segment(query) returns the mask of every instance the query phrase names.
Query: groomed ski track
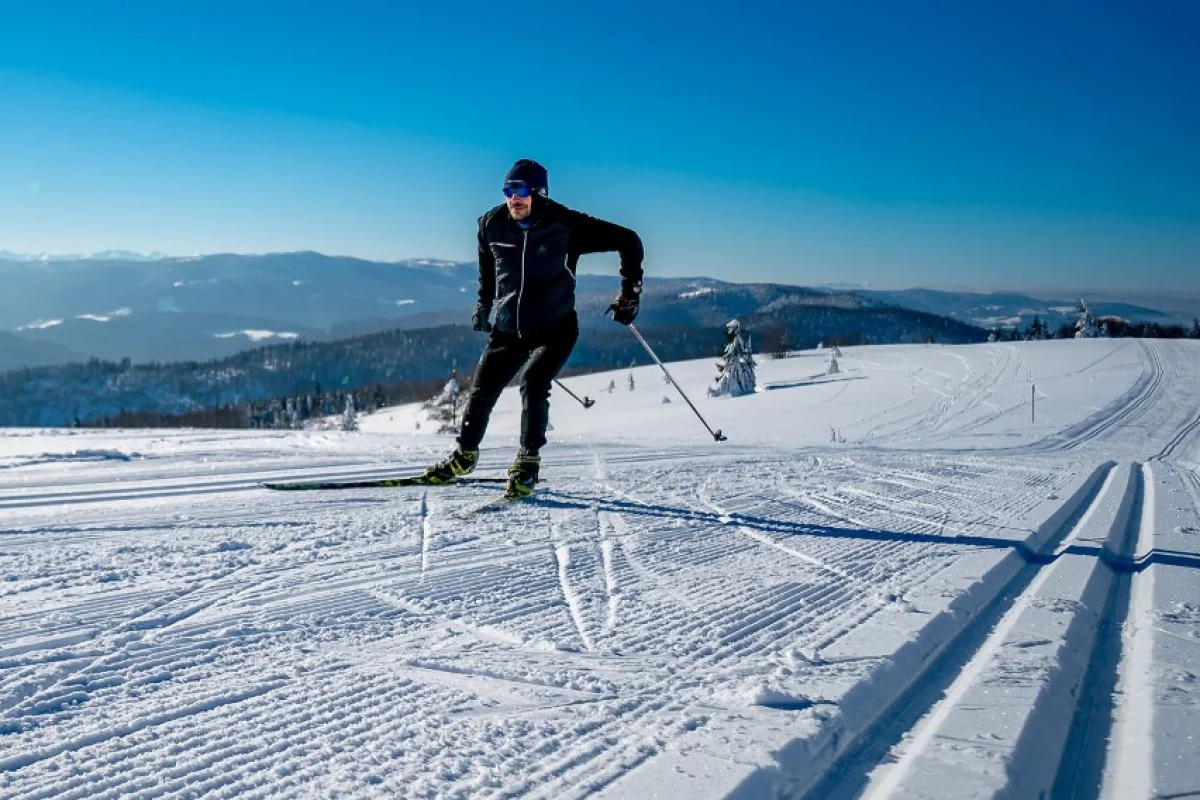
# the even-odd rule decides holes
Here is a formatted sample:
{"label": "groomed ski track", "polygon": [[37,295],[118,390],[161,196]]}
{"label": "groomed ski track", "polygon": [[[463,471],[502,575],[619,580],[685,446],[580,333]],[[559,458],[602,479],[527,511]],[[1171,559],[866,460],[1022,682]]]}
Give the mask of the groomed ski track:
{"label": "groomed ski track", "polygon": [[[441,452],[435,439],[227,432],[77,434],[73,458],[49,455],[57,434],[20,432],[38,440],[0,465],[0,797],[795,797],[1166,797],[1200,791],[1199,750],[1181,731],[1200,729],[1200,699],[1186,677],[1200,664],[1200,347],[1187,341],[1086,344],[1088,354],[1068,361],[1039,343],[961,348],[847,348],[845,380],[864,383],[892,372],[898,392],[839,424],[849,443],[819,443],[835,407],[812,406],[816,442],[773,442],[762,421],[739,442],[736,418],[717,421],[732,441],[696,447],[680,437],[567,441],[547,451],[547,485],[533,501],[462,521],[460,509],[495,497],[495,487],[473,486],[269,493],[260,480],[371,478],[410,473]],[[791,359],[759,365],[764,391],[748,401],[796,391],[814,365]],[[1029,432],[1021,426],[1031,382],[1042,384],[1048,420]],[[1073,408],[1055,407],[1075,379],[1101,385]],[[502,474],[510,447],[485,450],[481,474]],[[831,404],[845,403],[858,384],[825,387]],[[594,394],[608,376],[567,381]],[[556,404],[555,425],[567,432],[574,419]]]}

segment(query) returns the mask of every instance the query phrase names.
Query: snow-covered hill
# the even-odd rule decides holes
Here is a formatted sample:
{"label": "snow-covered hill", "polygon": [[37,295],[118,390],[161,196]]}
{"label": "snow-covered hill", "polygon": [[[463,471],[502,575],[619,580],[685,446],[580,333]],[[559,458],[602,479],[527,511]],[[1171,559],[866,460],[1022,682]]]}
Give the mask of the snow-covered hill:
{"label": "snow-covered hill", "polygon": [[[587,411],[556,389],[539,496],[525,505],[467,514],[496,496],[487,485],[274,494],[256,487],[262,478],[404,474],[449,451],[450,439],[430,435],[415,405],[363,417],[361,433],[4,430],[0,447],[0,796],[18,798],[55,796],[322,797],[933,797],[1184,796],[1200,782],[1195,735],[1200,719],[1200,342],[1092,340],[983,345],[844,348],[837,375],[819,350],[759,363],[759,392],[740,398],[707,398],[712,360],[669,365],[705,417],[730,438],[717,444],[655,368],[589,376],[563,382],[597,402]],[[519,397],[510,389],[494,416],[479,474],[500,475],[516,447]]]}

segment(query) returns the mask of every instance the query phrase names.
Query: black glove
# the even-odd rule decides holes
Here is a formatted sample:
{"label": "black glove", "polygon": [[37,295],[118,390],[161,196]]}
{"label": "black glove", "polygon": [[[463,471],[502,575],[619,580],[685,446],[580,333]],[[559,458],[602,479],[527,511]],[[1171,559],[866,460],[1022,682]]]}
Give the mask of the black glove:
{"label": "black glove", "polygon": [[624,284],[622,290],[607,310],[613,315],[614,321],[624,325],[629,325],[634,322],[639,312],[640,304],[641,284]]}
{"label": "black glove", "polygon": [[491,308],[480,304],[476,308],[472,318],[472,326],[474,331],[491,333],[492,329],[489,319]]}

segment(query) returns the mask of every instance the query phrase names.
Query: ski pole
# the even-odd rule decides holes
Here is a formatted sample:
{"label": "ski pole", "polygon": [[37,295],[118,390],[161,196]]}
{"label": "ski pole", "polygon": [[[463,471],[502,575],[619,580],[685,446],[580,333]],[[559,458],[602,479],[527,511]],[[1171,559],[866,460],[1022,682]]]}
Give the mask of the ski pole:
{"label": "ski pole", "polygon": [[554,379],[554,383],[562,389],[569,395],[577,401],[582,404],[585,409],[589,408],[596,402],[586,396],[581,399],[557,379]]}
{"label": "ski pole", "polygon": [[662,370],[668,379],[677,390],[716,441],[724,441],[728,439],[720,430],[714,432],[681,388],[650,346],[633,324],[628,324],[628,328]]}

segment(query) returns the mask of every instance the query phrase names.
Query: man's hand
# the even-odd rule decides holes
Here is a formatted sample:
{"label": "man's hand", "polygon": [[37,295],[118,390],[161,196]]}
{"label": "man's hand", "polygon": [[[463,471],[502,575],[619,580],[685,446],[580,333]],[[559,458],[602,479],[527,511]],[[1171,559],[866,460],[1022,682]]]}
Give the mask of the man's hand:
{"label": "man's hand", "polygon": [[472,318],[473,331],[490,333],[493,329],[489,319],[491,308],[480,304],[476,308]]}
{"label": "man's hand", "polygon": [[632,284],[627,286],[623,286],[622,290],[608,309],[615,321],[623,325],[629,325],[634,322],[639,312],[641,288],[641,284]]}

